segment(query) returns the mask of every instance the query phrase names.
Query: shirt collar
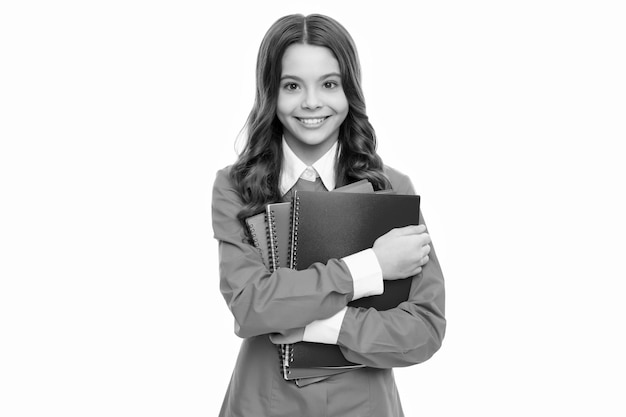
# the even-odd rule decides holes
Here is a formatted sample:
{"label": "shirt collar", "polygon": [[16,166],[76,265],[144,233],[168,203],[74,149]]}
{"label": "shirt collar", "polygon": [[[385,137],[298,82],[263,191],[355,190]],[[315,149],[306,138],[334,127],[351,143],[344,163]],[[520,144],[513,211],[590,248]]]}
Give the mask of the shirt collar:
{"label": "shirt collar", "polygon": [[[283,137],[282,142],[283,157],[282,164],[282,169],[279,182],[281,195],[285,195],[296,183],[308,166],[300,160],[296,154],[291,149]],[[335,180],[335,167],[337,147],[338,146],[336,141],[331,148],[320,158],[315,162],[312,166],[318,174],[326,189],[330,191],[334,189],[336,185]]]}

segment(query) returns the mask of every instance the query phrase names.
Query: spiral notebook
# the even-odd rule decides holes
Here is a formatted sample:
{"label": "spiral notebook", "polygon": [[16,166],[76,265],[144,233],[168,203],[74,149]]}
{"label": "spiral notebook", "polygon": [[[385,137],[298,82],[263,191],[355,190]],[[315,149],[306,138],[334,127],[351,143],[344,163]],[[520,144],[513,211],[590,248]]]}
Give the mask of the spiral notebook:
{"label": "spiral notebook", "polygon": [[266,215],[265,211],[244,219],[252,240],[253,244],[257,250],[266,268],[271,270],[269,258],[269,248]]}
{"label": "spiral notebook", "polygon": [[289,262],[290,237],[291,221],[291,202],[284,202],[282,203],[274,203],[266,205],[266,214],[268,245],[268,252],[269,262],[272,272],[280,267],[287,267]]}
{"label": "spiral notebook", "polygon": [[[317,193],[302,191],[295,191],[292,212],[292,226],[290,267],[297,269],[305,269],[315,262],[325,262],[332,258],[340,258],[371,247],[376,239],[394,228],[419,224],[419,211],[420,197],[411,195],[387,194]],[[338,346],[304,342],[284,346],[282,362],[284,379],[293,379],[298,368],[348,369],[363,366],[348,361],[341,352]],[[350,306],[386,310],[397,306],[408,298],[412,281],[412,277],[401,280],[384,281],[384,293],[377,296],[366,297],[349,303]]]}

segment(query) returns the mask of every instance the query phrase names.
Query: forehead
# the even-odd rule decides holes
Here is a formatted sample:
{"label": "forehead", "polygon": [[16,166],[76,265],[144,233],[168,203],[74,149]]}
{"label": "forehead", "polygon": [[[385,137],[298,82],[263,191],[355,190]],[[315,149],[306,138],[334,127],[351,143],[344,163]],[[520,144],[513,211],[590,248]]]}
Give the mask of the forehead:
{"label": "forehead", "polygon": [[286,49],[282,59],[282,72],[281,76],[291,75],[303,78],[316,78],[322,75],[333,73],[340,73],[339,63],[333,54],[331,50],[325,47],[305,44],[293,44]]}

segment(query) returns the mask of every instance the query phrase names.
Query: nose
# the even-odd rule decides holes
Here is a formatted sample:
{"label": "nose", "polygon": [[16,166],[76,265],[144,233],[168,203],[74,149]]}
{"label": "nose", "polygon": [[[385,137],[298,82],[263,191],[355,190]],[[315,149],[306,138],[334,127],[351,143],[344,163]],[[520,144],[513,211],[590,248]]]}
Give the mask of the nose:
{"label": "nose", "polygon": [[317,93],[312,89],[308,89],[310,90],[307,90],[302,102],[302,108],[307,109],[316,109],[322,107],[321,101]]}

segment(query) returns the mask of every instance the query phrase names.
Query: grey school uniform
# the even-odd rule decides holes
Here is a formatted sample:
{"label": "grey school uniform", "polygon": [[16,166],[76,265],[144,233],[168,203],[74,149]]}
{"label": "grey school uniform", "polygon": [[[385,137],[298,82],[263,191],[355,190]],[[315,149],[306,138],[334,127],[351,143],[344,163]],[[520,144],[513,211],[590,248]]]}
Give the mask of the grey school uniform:
{"label": "grey school uniform", "polygon": [[[243,228],[237,217],[243,203],[228,177],[229,167],[217,172],[213,191],[212,216],[214,235],[219,242],[220,278],[221,291],[235,319],[237,334],[243,339],[235,368],[219,415],[223,417],[352,417],[393,417],[404,416],[391,368],[416,364],[427,360],[439,349],[445,332],[443,275],[434,250],[429,253],[430,260],[413,281],[409,300],[390,310],[382,312],[349,307],[342,323],[337,343],[348,360],[364,364],[369,367],[332,376],[323,381],[300,388],[293,383],[282,379],[276,346],[270,342],[268,334],[285,329],[300,328],[315,320],[331,317],[346,306],[353,296],[353,285],[349,270],[343,261],[335,259],[300,272],[283,267],[271,274],[266,268],[257,250],[246,242]],[[414,195],[414,189],[408,177],[387,166],[385,171],[396,193]],[[318,183],[320,191],[326,190]],[[300,181],[294,188],[300,189]]]}

